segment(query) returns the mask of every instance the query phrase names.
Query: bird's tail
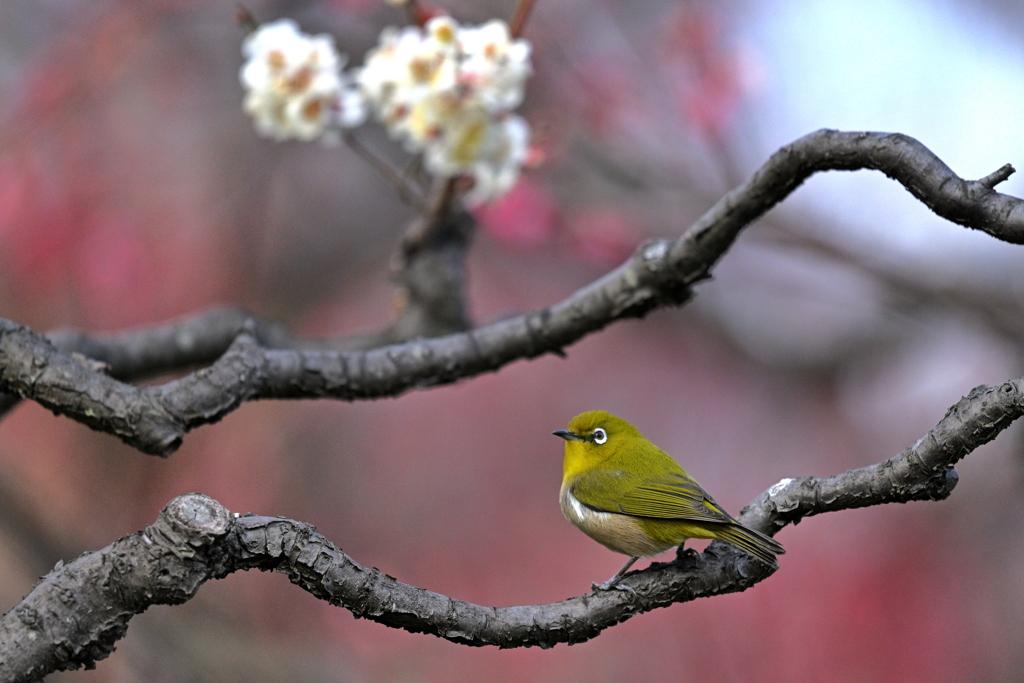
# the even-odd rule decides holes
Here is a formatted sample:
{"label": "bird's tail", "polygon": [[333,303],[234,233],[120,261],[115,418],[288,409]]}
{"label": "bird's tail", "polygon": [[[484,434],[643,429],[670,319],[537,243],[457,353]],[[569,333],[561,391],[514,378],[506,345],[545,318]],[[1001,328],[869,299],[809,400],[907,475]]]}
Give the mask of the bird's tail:
{"label": "bird's tail", "polygon": [[761,533],[748,528],[736,522],[732,522],[719,531],[718,538],[732,544],[765,563],[774,568],[778,567],[776,556],[786,553],[782,546],[772,538]]}

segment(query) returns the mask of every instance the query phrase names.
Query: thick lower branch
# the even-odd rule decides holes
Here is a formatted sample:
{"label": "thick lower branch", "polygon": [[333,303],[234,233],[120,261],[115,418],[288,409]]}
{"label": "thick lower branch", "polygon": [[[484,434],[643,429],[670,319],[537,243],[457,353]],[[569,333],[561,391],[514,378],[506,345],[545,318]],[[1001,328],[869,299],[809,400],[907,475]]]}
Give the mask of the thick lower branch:
{"label": "thick lower branch", "polygon": [[[728,194],[676,240],[656,240],[643,245],[629,261],[564,300],[545,309],[463,332],[362,351],[298,349],[295,344],[262,345],[268,333],[259,325],[251,322],[224,355],[209,367],[162,386],[138,388],[114,380],[61,352],[40,336],[10,322],[0,323],[0,387],[100,430],[114,434],[145,452],[166,455],[178,447],[187,430],[219,419],[245,401],[263,398],[305,398],[328,397],[350,400],[395,396],[409,390],[443,384],[495,370],[516,360],[555,352],[619,319],[641,316],[657,307],[682,304],[690,297],[692,285],[705,278],[739,233],[817,171],[876,169],[895,179],[940,216],[1012,243],[1024,243],[1024,201],[992,191],[990,185],[1010,172],[1005,168],[979,182],[962,180],[918,141],[900,134],[850,133],[820,130],[776,152],[748,181]],[[196,331],[195,346],[203,352],[169,354],[168,362],[185,363],[217,347]],[[136,365],[151,372],[160,363],[149,360]],[[117,357],[108,342],[106,355]]]}
{"label": "thick lower branch", "polygon": [[110,655],[116,642],[125,635],[130,618],[155,604],[179,604],[191,598],[202,583],[225,573],[217,563],[224,555],[212,544],[229,530],[230,516],[220,504],[198,493],[173,499],[149,528],[121,539],[99,551],[85,554],[65,566],[60,563],[12,610],[0,618],[0,680],[14,682],[36,681],[52,671],[94,667],[95,662]]}
{"label": "thick lower branch", "polygon": [[[321,599],[350,610],[356,616],[413,632],[429,633],[461,644],[510,648],[583,642],[613,625],[652,609],[718,594],[741,591],[767,578],[773,571],[730,545],[714,541],[702,555],[681,551],[674,562],[654,564],[622,579],[633,591],[599,591],[553,604],[487,608],[405,584],[377,570],[359,565],[308,524],[281,518],[230,515],[219,503],[199,493],[173,499],[152,526],[53,570],[23,601],[0,620],[0,680],[31,681],[53,670],[89,666],[110,654],[132,616],[155,604],[176,604],[192,597],[202,582],[245,569],[273,570],[286,574],[293,583]],[[936,427],[900,455],[879,464],[824,478],[784,479],[757,497],[737,518],[746,525],[771,535],[806,516],[887,503],[944,499],[956,484],[955,462],[994,437],[1024,413],[1024,382],[1021,378],[996,387],[979,386],[950,409]]]}

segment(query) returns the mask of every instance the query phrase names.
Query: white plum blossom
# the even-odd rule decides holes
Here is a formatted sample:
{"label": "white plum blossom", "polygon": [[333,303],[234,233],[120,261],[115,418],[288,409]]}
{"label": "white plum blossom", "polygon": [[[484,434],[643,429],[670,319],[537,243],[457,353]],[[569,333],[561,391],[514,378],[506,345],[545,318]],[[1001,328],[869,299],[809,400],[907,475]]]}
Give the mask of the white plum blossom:
{"label": "white plum blossom", "polygon": [[457,65],[454,21],[447,17],[438,17],[429,22],[426,34],[419,27],[387,28],[381,35],[379,46],[367,55],[366,62],[356,77],[363,94],[375,108],[378,118],[393,136],[403,139],[409,151],[421,151],[429,140],[436,137],[439,126],[459,108],[455,91],[457,84]]}
{"label": "white plum blossom", "polygon": [[474,119],[470,117],[446,129],[446,138],[443,143],[428,147],[425,158],[426,165],[440,175],[453,175],[464,173],[472,178],[473,186],[462,198],[468,205],[473,206],[505,194],[515,185],[528,152],[529,128],[525,120],[518,116],[510,115],[498,121],[481,118]]}
{"label": "white plum blossom", "polygon": [[523,119],[511,113],[523,101],[525,82],[532,72],[529,42],[511,37],[507,23],[496,19],[479,26],[461,26],[449,16],[436,16],[423,27],[387,28],[382,33],[377,47],[368,53],[364,65],[349,75],[342,71],[344,63],[329,35],[310,36],[301,32],[295,23],[286,19],[262,26],[247,38],[242,49],[247,60],[239,75],[247,91],[244,108],[254,119],[258,132],[276,139],[329,139],[336,128],[362,124],[369,106],[392,137],[400,140],[410,153],[422,154],[426,170],[439,177],[468,176],[472,183],[463,198],[470,205],[493,199],[511,189],[527,156],[530,129]]}
{"label": "white plum blossom", "polygon": [[509,113],[522,102],[526,78],[532,73],[529,43],[512,39],[504,21],[494,20],[478,27],[462,27],[449,16],[431,18],[424,28],[386,29],[377,48],[371,51],[356,78],[363,93],[390,134],[402,141],[410,152],[423,152],[425,165],[428,171],[441,176],[469,175],[474,185],[464,198],[469,205],[494,198],[510,189],[517,179],[528,148],[529,129],[524,120]]}
{"label": "white plum blossom", "polygon": [[320,137],[329,142],[334,126],[358,126],[365,118],[365,104],[362,97],[341,70],[345,60],[336,50],[332,38],[325,34],[313,36],[302,33],[292,20],[284,19],[261,26],[244,40],[242,51],[247,60],[240,71],[240,79],[247,92],[243,106],[245,111],[253,117],[256,129],[260,134],[277,140],[296,139],[309,141]]}
{"label": "white plum blossom", "polygon": [[530,44],[523,40],[511,40],[507,24],[500,20],[492,20],[480,26],[463,28],[459,34],[459,45],[464,58],[460,66],[460,74],[463,80],[475,90],[475,95],[491,112],[508,111],[520,105],[523,99],[525,82],[532,72],[530,61]]}

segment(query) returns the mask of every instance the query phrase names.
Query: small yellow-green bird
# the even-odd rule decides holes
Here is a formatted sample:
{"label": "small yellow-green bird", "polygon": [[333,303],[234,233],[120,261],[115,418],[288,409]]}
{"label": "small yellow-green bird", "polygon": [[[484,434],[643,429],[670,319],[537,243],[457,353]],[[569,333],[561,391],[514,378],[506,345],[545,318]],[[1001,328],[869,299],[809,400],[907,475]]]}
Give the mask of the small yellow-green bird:
{"label": "small yellow-green bird", "polygon": [[685,542],[687,538],[718,539],[731,543],[768,565],[778,567],[776,556],[786,552],[773,538],[743,526],[732,517],[670,456],[647,439],[630,423],[605,411],[589,411],[572,418],[567,429],[552,432],[565,440],[564,470],[560,496],[561,509],[568,520],[589,536],[611,550],[630,556],[630,560],[606,583],[593,585],[595,589],[612,589],[637,559],[655,555]]}

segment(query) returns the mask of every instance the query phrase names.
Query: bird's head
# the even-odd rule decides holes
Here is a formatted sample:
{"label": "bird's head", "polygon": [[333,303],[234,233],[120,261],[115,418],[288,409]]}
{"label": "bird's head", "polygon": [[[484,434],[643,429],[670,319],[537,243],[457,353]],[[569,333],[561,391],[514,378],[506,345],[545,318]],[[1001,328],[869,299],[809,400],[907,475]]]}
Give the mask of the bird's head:
{"label": "bird's head", "polygon": [[630,423],[605,411],[589,411],[576,416],[570,422],[567,429],[553,432],[553,434],[565,440],[564,478],[568,479],[599,465],[636,437],[643,438]]}

